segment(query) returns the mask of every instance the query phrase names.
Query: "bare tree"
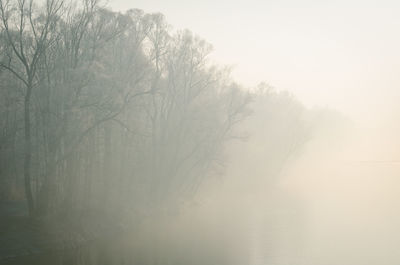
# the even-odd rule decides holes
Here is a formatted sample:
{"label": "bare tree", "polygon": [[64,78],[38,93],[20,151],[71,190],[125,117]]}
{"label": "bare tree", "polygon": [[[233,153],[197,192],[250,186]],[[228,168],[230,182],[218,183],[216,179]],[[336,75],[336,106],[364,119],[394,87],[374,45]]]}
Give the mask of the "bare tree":
{"label": "bare tree", "polygon": [[57,37],[56,27],[62,11],[63,4],[63,0],[51,0],[47,1],[43,9],[37,10],[33,0],[28,1],[24,0],[15,1],[5,0],[0,0],[0,11],[1,29],[5,39],[10,47],[10,51],[0,63],[0,67],[9,71],[25,85],[24,102],[24,139],[25,143],[24,168],[24,177],[25,193],[30,216],[34,216],[35,206],[31,184],[31,164],[32,152],[31,148],[32,144],[31,133],[31,104],[32,92],[36,84],[37,72],[40,62],[46,51],[53,44]]}

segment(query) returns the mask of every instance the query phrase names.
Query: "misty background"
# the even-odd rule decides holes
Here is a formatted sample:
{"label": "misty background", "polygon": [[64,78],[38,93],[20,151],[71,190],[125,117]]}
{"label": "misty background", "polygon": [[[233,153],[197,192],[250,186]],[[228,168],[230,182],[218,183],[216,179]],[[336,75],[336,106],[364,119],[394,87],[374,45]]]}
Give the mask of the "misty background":
{"label": "misty background", "polygon": [[[78,2],[1,0],[0,68],[0,194],[2,217],[18,211],[18,218],[46,222],[44,233],[66,222],[85,224],[123,224],[123,235],[100,240],[103,247],[78,247],[69,260],[61,258],[59,264],[314,264],[397,264],[400,260],[396,247],[400,240],[398,200],[400,160],[399,123],[399,50],[400,4],[395,1],[177,1],[110,1],[106,3],[88,0]],[[18,202],[19,211],[7,205]],[[3,224],[16,223],[7,216]],[[42,260],[37,264],[58,264],[53,260],[47,263]],[[0,245],[7,253],[8,245]]]}
{"label": "misty background", "polygon": [[[161,11],[178,27],[189,28],[212,42],[214,49],[213,59],[233,66],[233,76],[240,82],[249,86],[255,85],[261,78],[273,86],[290,91],[308,107],[322,106],[336,109],[352,120],[352,127],[339,137],[333,133],[335,125],[324,131],[321,138],[313,140],[301,156],[282,178],[283,185],[298,199],[303,201],[310,217],[307,231],[316,241],[309,246],[318,264],[376,264],[380,263],[395,264],[399,258],[394,246],[399,239],[397,226],[399,213],[396,204],[398,198],[399,144],[399,118],[400,80],[398,75],[400,54],[398,48],[400,40],[398,32],[400,20],[397,14],[400,7],[397,1],[253,1],[188,1],[184,3],[173,1],[159,3],[155,1],[144,1],[139,4],[146,10]],[[111,5],[118,10],[124,10],[127,4],[122,1],[114,1]],[[246,169],[257,173],[264,165],[265,160]],[[265,154],[251,153],[251,158],[265,157]],[[289,264],[302,264],[300,260],[292,260]]]}

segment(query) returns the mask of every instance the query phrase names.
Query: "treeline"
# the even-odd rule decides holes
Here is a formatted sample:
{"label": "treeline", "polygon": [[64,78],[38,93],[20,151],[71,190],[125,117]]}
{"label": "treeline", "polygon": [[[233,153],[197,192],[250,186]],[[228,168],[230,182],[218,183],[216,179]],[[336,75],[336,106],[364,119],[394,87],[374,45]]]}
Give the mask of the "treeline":
{"label": "treeline", "polygon": [[161,205],[164,201],[177,200],[195,191],[208,169],[217,160],[224,142],[229,138],[233,126],[246,116],[250,96],[230,79],[227,72],[206,62],[211,46],[188,31],[173,32],[161,14],[148,14],[136,9],[121,13],[113,12],[100,6],[96,0],[86,0],[69,4],[61,0],[48,0],[42,5],[32,0],[0,0],[1,31],[0,36],[1,136],[0,140],[1,186],[3,199],[27,198],[30,215],[41,215],[53,212],[84,208],[121,207],[124,201],[130,207],[134,204]]}
{"label": "treeline", "polygon": [[[268,110],[263,120],[272,128],[283,120],[289,125],[278,132],[288,133],[295,128],[303,128],[307,121],[300,120],[296,111],[275,120],[268,118],[273,113],[286,113],[282,109],[298,108],[300,104],[279,93],[267,91],[248,92],[230,78],[228,71],[207,61],[212,48],[209,44],[189,31],[173,31],[161,14],[147,14],[137,8],[124,13],[114,12],[101,6],[97,0],[85,0],[71,3],[61,0],[36,1],[32,0],[0,0],[0,200],[27,200],[30,216],[90,209],[135,210],[154,207],[162,208],[172,202],[177,205],[195,193],[205,177],[223,161],[224,146],[229,139],[239,137],[233,128],[250,114],[250,102],[257,97],[256,111],[262,106]],[[285,104],[277,106],[282,110],[276,112],[273,102],[274,97]],[[303,138],[297,143],[285,142],[293,147],[302,143]],[[272,157],[276,147],[270,153]]]}

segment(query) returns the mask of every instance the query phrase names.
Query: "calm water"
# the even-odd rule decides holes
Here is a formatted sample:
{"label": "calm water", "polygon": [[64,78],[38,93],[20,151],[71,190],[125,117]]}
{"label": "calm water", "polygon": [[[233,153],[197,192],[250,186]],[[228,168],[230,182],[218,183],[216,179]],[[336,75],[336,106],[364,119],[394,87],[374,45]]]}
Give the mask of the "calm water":
{"label": "calm water", "polygon": [[397,247],[400,242],[400,208],[398,204],[400,193],[400,165],[389,163],[385,164],[349,162],[333,162],[316,169],[310,168],[299,177],[290,176],[284,185],[284,191],[279,195],[261,205],[258,212],[254,216],[250,232],[252,239],[251,261],[253,265],[267,264],[272,265],[342,265],[346,264],[357,265],[385,265],[400,264],[400,253]]}

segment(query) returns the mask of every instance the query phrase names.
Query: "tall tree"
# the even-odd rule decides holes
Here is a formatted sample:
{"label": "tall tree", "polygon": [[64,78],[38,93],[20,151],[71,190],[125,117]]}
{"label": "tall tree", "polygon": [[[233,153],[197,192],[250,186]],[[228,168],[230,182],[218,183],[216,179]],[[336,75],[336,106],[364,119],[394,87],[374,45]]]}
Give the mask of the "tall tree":
{"label": "tall tree", "polygon": [[0,63],[0,67],[9,71],[25,85],[24,102],[24,139],[25,143],[24,166],[24,179],[25,193],[30,216],[34,216],[35,206],[31,184],[31,162],[32,156],[31,117],[31,106],[32,92],[36,84],[37,78],[37,71],[40,66],[41,61],[47,49],[52,45],[58,37],[56,27],[59,20],[63,5],[63,0],[50,0],[46,1],[44,7],[40,8],[36,6],[33,0],[26,1],[26,0],[13,1],[7,0],[0,0],[0,12],[1,28],[2,34],[11,48]]}

